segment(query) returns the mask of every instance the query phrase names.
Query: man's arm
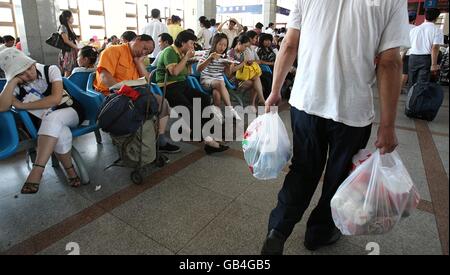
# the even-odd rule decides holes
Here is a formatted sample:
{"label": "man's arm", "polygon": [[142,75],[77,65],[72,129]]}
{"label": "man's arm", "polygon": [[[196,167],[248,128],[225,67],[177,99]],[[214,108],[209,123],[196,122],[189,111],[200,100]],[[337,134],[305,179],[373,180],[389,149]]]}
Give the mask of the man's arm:
{"label": "man's arm", "polygon": [[108,70],[103,69],[100,74],[101,80],[104,85],[109,88],[117,84],[117,82],[112,75],[112,74],[107,71]]}
{"label": "man's arm", "polygon": [[167,68],[171,76],[178,76],[185,68],[187,65],[187,61],[188,63],[189,59],[195,56],[195,51],[192,50],[187,53],[178,64],[170,66]]}
{"label": "man's arm", "polygon": [[270,96],[266,102],[266,112],[270,112],[270,107],[278,105],[281,99],[281,89],[285,80],[293,65],[298,54],[298,50],[299,46],[301,33],[300,30],[290,28],[288,31],[284,40],[283,40],[281,48],[275,62],[274,69],[273,79],[272,92]]}
{"label": "man's arm", "polygon": [[381,154],[392,153],[398,145],[398,141],[396,135],[395,124],[397,113],[398,102],[401,89],[401,85],[400,81],[402,72],[402,62],[399,51],[400,51],[399,48],[390,49],[383,52],[379,55],[379,59],[377,76],[380,100],[380,109],[381,119],[378,134],[378,138],[375,145],[381,152]]}
{"label": "man's arm", "polygon": [[433,45],[432,50],[432,62],[431,71],[432,73],[436,73],[440,68],[439,64],[438,63],[438,59],[440,51],[440,45]]}
{"label": "man's arm", "polygon": [[217,30],[218,32],[222,32],[222,30],[224,26],[229,20],[228,20],[226,21],[225,21],[218,26]]}
{"label": "man's arm", "polygon": [[138,72],[140,76],[141,77],[145,77],[148,81],[150,74],[147,70],[144,64],[145,55],[144,57],[136,58],[134,58],[134,62],[137,68]]}

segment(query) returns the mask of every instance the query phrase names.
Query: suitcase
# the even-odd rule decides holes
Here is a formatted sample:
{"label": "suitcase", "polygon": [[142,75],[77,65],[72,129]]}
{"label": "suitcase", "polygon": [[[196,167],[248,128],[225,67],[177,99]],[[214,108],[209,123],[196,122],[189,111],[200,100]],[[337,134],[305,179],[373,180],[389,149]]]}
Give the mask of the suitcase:
{"label": "suitcase", "polygon": [[442,87],[436,83],[426,82],[424,83],[417,83],[410,89],[407,100],[405,114],[410,118],[423,119],[421,120],[433,121],[436,117],[443,103],[444,99],[444,93]]}

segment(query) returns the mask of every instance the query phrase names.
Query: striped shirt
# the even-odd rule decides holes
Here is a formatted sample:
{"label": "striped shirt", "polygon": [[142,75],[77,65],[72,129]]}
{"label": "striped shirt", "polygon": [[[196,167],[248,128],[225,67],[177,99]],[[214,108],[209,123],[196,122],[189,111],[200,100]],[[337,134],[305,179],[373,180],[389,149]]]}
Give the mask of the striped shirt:
{"label": "striped shirt", "polygon": [[[223,82],[224,78],[223,75],[225,71],[225,64],[216,60],[212,60],[209,64],[201,73],[201,79],[207,79],[222,80]],[[210,52],[208,52],[200,59],[199,63],[201,63],[205,62],[208,58],[210,54]]]}

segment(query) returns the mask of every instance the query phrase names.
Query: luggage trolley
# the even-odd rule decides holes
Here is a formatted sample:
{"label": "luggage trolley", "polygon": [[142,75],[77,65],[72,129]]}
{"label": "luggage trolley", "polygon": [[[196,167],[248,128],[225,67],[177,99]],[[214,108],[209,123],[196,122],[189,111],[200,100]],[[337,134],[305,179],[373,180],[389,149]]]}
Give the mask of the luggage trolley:
{"label": "luggage trolley", "polygon": [[[166,71],[162,98],[162,102],[156,115],[155,114],[151,120],[153,121],[153,127],[151,127],[153,131],[151,135],[155,137],[153,142],[155,151],[153,163],[144,163],[142,158],[143,150],[144,124],[149,121],[148,112],[143,124],[135,134],[125,137],[115,137],[111,135],[113,141],[120,139],[132,139],[137,135],[138,139],[141,140],[140,145],[137,149],[137,153],[138,157],[136,165],[131,165],[123,161],[122,156],[121,148],[119,148],[119,159],[104,169],[106,170],[113,167],[117,167],[130,168],[135,169],[131,172],[130,177],[133,183],[139,185],[143,183],[145,177],[148,173],[150,169],[155,167],[160,168],[164,167],[169,161],[168,157],[159,152],[159,119],[163,109],[166,92],[167,80],[168,75]],[[152,85],[151,80],[156,70],[154,70],[150,75],[147,83],[148,87],[147,91],[152,94],[151,87]],[[147,105],[147,110],[150,110],[151,98],[150,96]]]}

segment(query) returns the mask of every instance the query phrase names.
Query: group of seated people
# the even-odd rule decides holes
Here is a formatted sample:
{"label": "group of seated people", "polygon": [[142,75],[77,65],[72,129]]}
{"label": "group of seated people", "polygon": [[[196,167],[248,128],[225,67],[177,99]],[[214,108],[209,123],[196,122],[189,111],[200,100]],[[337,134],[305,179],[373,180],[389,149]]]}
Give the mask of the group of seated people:
{"label": "group of seated people", "polygon": [[[79,187],[81,182],[72,163],[71,153],[72,143],[72,135],[70,129],[79,125],[84,121],[83,109],[75,102],[61,104],[64,94],[61,72],[57,66],[43,66],[16,49],[7,49],[0,52],[0,68],[4,70],[7,82],[0,96],[0,112],[8,111],[12,107],[26,111],[48,110],[40,115],[40,124],[38,136],[37,158],[21,192],[25,194],[36,194],[39,190],[40,183],[46,164],[54,152],[67,172],[68,181],[72,187]],[[235,82],[236,86],[251,93],[251,104],[254,108],[264,104],[265,98],[260,75],[244,81],[236,79],[236,73],[245,66],[255,63],[273,66],[275,57],[270,43],[272,38],[264,34],[259,49],[252,46],[259,42],[251,34],[243,34],[235,38],[232,45],[228,45],[228,37],[221,32],[213,37],[211,50],[202,55],[197,68],[201,75],[200,81],[205,89],[212,91],[214,119],[223,120],[220,107],[223,100],[235,120],[242,120],[232,106],[229,93],[224,83],[224,74]],[[179,153],[181,148],[170,143],[170,138],[165,135],[171,107],[180,106],[187,107],[191,114],[191,125],[193,118],[193,98],[201,99],[202,110],[211,106],[211,97],[189,87],[186,80],[191,73],[190,65],[195,54],[194,45],[197,40],[195,34],[189,31],[182,31],[173,42],[169,36],[163,34],[158,37],[159,46],[163,50],[153,64],[157,66],[156,81],[159,86],[164,86],[166,72],[168,73],[165,99],[154,94],[162,110],[159,117],[159,147],[161,152],[172,153]],[[153,51],[156,44],[152,37],[145,35],[138,35],[129,38],[128,42],[106,48],[100,55],[94,47],[86,46],[80,50],[77,59],[79,67],[72,72],[96,72],[94,87],[97,91],[107,96],[111,93],[110,88],[120,82],[150,76],[144,61]],[[229,147],[209,136],[204,136],[205,150],[208,154],[226,151]],[[201,118],[202,127],[209,119]],[[224,62],[224,59],[237,61],[240,63]]]}

